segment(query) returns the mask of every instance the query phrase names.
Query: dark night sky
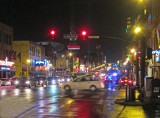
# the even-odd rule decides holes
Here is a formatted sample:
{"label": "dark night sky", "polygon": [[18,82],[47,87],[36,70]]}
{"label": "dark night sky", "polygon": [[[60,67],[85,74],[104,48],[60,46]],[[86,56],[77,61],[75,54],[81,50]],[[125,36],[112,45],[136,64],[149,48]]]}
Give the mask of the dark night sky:
{"label": "dark night sky", "polygon": [[[0,0],[0,22],[2,22],[11,25],[14,29],[14,40],[27,40],[40,41],[44,41],[49,39],[49,30],[53,27],[56,31],[56,41],[61,42],[66,44],[67,41],[63,39],[63,34],[67,34],[70,32],[70,28],[71,24],[74,24],[77,33],[82,29],[86,29],[89,31],[90,35],[109,36],[113,37],[124,38],[126,25],[126,17],[131,16],[135,17],[137,14],[137,10],[138,6],[137,1],[139,0]],[[122,50],[126,45],[120,41],[111,39],[106,39],[102,38],[97,41],[101,44],[104,52],[107,57],[108,61],[115,61],[121,58]]]}

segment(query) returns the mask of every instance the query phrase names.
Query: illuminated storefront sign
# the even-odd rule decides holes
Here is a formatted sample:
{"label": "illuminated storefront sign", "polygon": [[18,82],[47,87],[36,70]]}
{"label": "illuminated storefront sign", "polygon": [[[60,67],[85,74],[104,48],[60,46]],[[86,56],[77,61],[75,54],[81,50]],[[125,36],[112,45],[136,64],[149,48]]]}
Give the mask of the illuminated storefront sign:
{"label": "illuminated storefront sign", "polygon": [[43,61],[36,61],[36,64],[39,65],[44,65],[46,63]]}
{"label": "illuminated storefront sign", "polygon": [[159,61],[160,50],[154,50],[151,52],[153,53],[151,54],[156,56],[156,62],[160,62]]}
{"label": "illuminated storefront sign", "polygon": [[80,50],[80,46],[67,46],[68,50]]}
{"label": "illuminated storefront sign", "polygon": [[10,71],[10,67],[1,67],[1,70],[8,71]]}
{"label": "illuminated storefront sign", "polygon": [[0,60],[0,66],[13,66],[14,64],[14,62],[8,61],[8,58],[6,58],[4,62],[4,60]]}

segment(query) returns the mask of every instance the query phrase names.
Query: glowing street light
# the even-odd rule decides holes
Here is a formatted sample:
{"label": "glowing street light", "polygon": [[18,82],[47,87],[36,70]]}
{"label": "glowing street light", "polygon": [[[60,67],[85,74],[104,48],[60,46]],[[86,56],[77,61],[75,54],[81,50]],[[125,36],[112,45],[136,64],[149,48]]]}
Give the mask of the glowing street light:
{"label": "glowing street light", "polygon": [[141,31],[141,29],[142,28],[138,27],[136,28],[135,29],[135,33],[137,33]]}
{"label": "glowing street light", "polygon": [[131,53],[135,53],[135,49],[131,49]]}
{"label": "glowing street light", "polygon": [[72,53],[69,53],[69,56],[72,56]]}
{"label": "glowing street light", "polygon": [[27,60],[27,63],[30,63],[30,60]]}

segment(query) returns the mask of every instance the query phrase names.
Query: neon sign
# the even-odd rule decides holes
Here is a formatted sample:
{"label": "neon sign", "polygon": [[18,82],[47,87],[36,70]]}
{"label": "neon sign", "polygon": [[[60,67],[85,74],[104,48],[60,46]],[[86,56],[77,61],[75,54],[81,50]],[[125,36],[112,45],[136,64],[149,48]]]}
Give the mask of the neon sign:
{"label": "neon sign", "polygon": [[0,60],[0,66],[13,66],[14,64],[14,62],[8,61],[8,60],[7,56],[5,60],[6,61]]}
{"label": "neon sign", "polygon": [[67,46],[68,50],[80,50],[80,46]]}
{"label": "neon sign", "polygon": [[36,64],[40,65],[44,65],[46,63],[43,61],[36,61]]}
{"label": "neon sign", "polygon": [[1,67],[1,70],[10,71],[10,67]]}
{"label": "neon sign", "polygon": [[156,55],[156,62],[160,62],[159,61],[160,50],[153,50],[152,53],[152,55]]}

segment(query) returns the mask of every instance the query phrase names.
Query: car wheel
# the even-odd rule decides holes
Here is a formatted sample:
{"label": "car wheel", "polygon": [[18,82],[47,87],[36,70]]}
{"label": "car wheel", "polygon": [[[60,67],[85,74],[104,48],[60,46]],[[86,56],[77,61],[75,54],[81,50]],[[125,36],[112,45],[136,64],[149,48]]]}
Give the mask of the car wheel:
{"label": "car wheel", "polygon": [[90,88],[90,92],[91,91],[93,92],[97,90],[96,86],[92,85]]}
{"label": "car wheel", "polygon": [[42,88],[44,85],[45,84],[42,84]]}
{"label": "car wheel", "polygon": [[70,91],[71,89],[69,85],[67,85],[64,87],[65,91]]}

